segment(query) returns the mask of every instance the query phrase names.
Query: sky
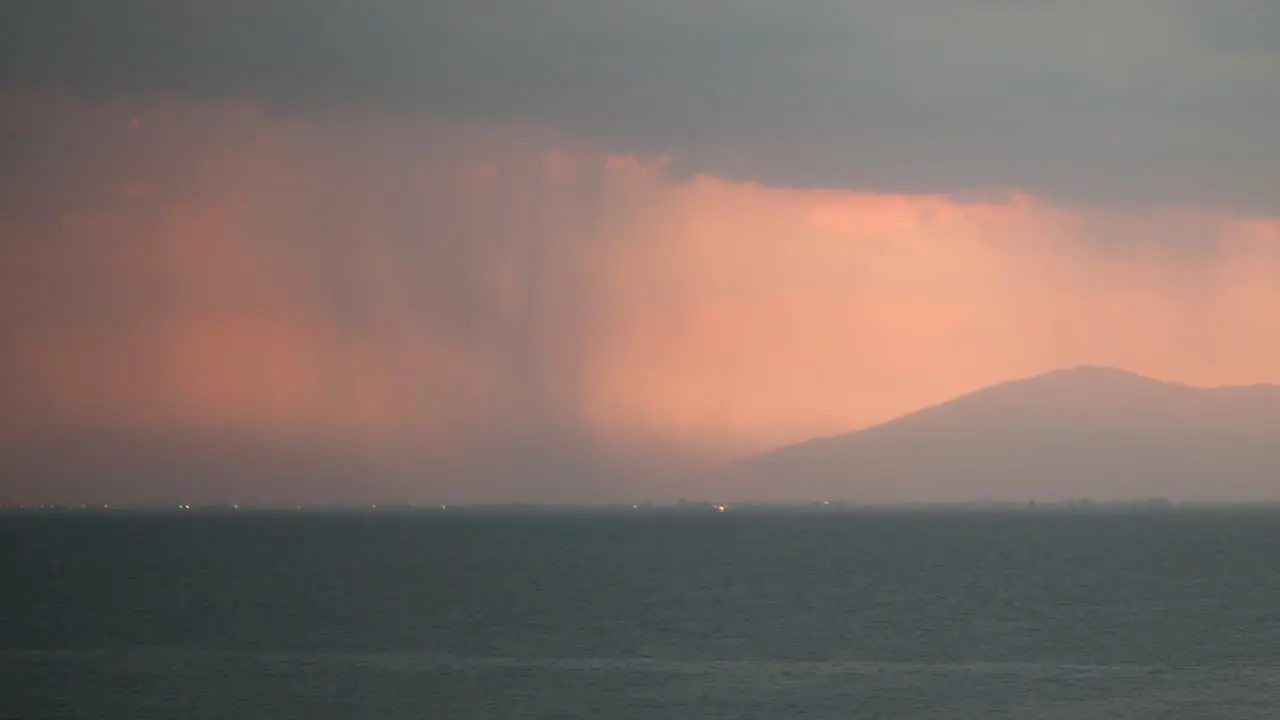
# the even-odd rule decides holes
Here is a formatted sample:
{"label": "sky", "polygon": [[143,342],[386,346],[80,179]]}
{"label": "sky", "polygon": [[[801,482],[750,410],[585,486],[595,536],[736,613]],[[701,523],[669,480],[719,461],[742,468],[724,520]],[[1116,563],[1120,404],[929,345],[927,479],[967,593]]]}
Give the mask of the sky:
{"label": "sky", "polygon": [[986,385],[1076,364],[1108,365],[1198,386],[1280,381],[1280,94],[1280,4],[1178,0],[877,2],[725,0],[356,1],[174,3],[5,3],[0,12],[0,498],[3,502],[605,501],[679,497],[686,472],[792,441],[869,426]]}

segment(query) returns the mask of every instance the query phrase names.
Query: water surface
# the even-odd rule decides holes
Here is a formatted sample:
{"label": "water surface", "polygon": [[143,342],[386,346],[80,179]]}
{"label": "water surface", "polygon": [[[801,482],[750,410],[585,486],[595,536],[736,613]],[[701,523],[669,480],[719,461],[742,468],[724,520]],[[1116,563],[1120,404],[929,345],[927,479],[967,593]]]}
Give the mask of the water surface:
{"label": "water surface", "polygon": [[1280,707],[1280,513],[1164,510],[1123,512],[527,513],[118,513],[0,516],[0,555],[7,578],[0,599],[0,717],[479,718],[1274,717]]}

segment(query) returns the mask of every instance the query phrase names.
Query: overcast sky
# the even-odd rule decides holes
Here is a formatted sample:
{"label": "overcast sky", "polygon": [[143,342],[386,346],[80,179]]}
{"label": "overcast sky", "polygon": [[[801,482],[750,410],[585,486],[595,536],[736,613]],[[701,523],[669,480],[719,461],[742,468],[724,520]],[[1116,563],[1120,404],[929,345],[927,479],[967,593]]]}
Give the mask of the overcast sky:
{"label": "overcast sky", "polygon": [[718,0],[580,1],[67,2],[7,2],[0,11],[0,247],[0,444],[6,457],[0,493],[31,500],[220,498],[283,502],[336,499],[591,499],[680,494],[678,471],[810,436],[863,427],[992,382],[1077,363],[1105,364],[1197,384],[1280,382],[1280,123],[1280,5],[1268,1],[876,2]]}
{"label": "overcast sky", "polygon": [[1057,200],[1103,203],[1208,204],[1267,214],[1276,202],[1280,97],[1280,6],[1263,0],[1148,0],[893,2],[673,0],[625,3],[566,0],[499,2],[486,0],[167,3],[124,1],[9,4],[3,32],[3,80],[9,88],[116,94],[170,93],[189,98],[242,99],[302,112],[360,107],[381,112],[422,109],[472,120],[544,124],[617,151],[672,155],[682,169],[771,184],[836,186],[896,192],[946,192],[1016,188]]}

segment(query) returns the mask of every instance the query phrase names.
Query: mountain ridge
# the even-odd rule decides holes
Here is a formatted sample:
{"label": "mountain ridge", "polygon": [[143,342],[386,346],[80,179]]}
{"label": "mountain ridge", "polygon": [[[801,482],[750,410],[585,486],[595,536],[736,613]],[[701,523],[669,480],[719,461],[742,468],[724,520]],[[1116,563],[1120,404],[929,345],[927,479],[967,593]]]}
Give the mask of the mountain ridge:
{"label": "mountain ridge", "polygon": [[1080,496],[1111,500],[1163,494],[1197,500],[1280,499],[1280,386],[1266,383],[1205,387],[1163,381],[1118,368],[1082,364],[988,386],[860,430],[810,439],[737,460],[711,472],[710,481],[723,496],[756,499],[833,499],[886,502],[984,499],[1068,499]]}

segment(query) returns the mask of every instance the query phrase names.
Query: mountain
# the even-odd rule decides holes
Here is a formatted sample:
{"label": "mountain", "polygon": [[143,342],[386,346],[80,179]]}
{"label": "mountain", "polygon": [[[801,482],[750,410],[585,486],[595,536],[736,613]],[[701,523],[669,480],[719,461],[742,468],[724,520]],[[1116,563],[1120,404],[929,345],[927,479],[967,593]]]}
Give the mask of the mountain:
{"label": "mountain", "polygon": [[1202,388],[1159,381],[1121,370],[1087,366],[1051,372],[986,388],[867,429],[787,446],[719,468],[709,478],[716,493],[725,498],[771,500],[847,500],[856,502],[1090,500],[1128,500],[1149,497],[1211,501],[1280,499],[1280,385]]}

